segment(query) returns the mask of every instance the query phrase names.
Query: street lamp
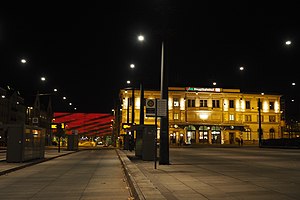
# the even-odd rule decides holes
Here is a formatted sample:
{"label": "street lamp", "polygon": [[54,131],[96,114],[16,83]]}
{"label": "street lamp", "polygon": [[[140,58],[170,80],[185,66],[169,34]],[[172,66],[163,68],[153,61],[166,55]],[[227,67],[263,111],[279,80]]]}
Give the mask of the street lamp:
{"label": "street lamp", "polygon": [[[132,125],[134,125],[135,121],[135,93],[134,95],[135,90],[133,84],[132,86],[132,99],[131,97],[132,101],[131,100],[132,106],[131,104],[132,108],[132,118],[131,122],[132,120]],[[130,68],[133,69],[135,68],[135,64],[130,64]],[[130,80],[129,82],[127,81],[128,84],[130,84]]]}
{"label": "street lamp", "polygon": [[241,71],[241,75],[240,75],[242,80],[241,81],[243,90],[245,90],[245,81],[243,70],[244,72],[245,68],[244,66],[240,66],[239,69],[240,73]]}
{"label": "street lamp", "polygon": [[[161,83],[160,88],[161,96],[161,100],[164,100],[166,103],[166,116],[160,116],[161,120],[160,121],[160,145],[159,152],[160,150],[159,163],[162,164],[169,164],[169,129],[168,108],[168,79],[166,66],[164,64],[164,41],[162,41],[161,44]],[[140,125],[144,124],[144,101],[143,103],[144,95],[144,90],[142,84],[141,85],[141,96],[140,117]],[[139,41],[143,42],[145,39],[143,35],[139,35],[138,38]]]}
{"label": "street lamp", "polygon": [[44,81],[42,82],[46,81],[46,77],[42,76],[40,79],[42,80],[40,81]]}
{"label": "street lamp", "polygon": [[[140,119],[139,123],[142,127],[144,124],[144,89],[142,81],[140,83]],[[137,38],[139,42],[144,42],[145,38],[144,36],[140,34]],[[140,134],[142,134],[141,132]]]}
{"label": "street lamp", "polygon": [[166,116],[162,116],[161,118],[160,127],[160,152],[159,163],[162,164],[169,164],[169,138],[168,140],[169,134],[169,130],[168,105],[168,79],[166,66],[164,64],[164,42],[162,42],[161,51],[161,98],[162,100],[166,100]]}
{"label": "street lamp", "polygon": [[[131,105],[132,107],[132,113],[131,122],[133,126],[134,123],[134,106],[135,102],[134,99],[135,97],[134,92],[134,88],[133,85],[131,89],[132,89]],[[129,123],[129,109],[130,101],[128,97],[127,106],[127,123]],[[132,82],[128,80],[127,83],[128,85]]]}
{"label": "street lamp", "polygon": [[134,64],[130,64],[130,68],[133,69],[135,68],[135,65]]}
{"label": "street lamp", "polygon": [[143,35],[139,35],[138,37],[138,41],[143,42],[145,39]]}

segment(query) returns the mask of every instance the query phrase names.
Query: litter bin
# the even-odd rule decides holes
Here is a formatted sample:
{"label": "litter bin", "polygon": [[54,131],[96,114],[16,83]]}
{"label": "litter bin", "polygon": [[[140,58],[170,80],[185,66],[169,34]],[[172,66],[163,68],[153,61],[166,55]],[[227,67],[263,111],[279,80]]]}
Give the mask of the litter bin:
{"label": "litter bin", "polygon": [[155,153],[156,147],[155,149],[156,144],[155,146],[156,126],[154,125],[145,125],[144,127],[142,141],[142,160],[149,161],[153,161],[154,159]]}

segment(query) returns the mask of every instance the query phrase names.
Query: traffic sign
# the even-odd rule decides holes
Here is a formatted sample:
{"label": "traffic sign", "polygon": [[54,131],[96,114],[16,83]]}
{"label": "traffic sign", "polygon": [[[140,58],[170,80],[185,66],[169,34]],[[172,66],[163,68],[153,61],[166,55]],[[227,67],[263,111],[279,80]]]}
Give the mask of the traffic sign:
{"label": "traffic sign", "polygon": [[168,110],[167,105],[167,100],[165,99],[160,99],[158,100],[157,101],[157,117],[167,117],[167,108]]}
{"label": "traffic sign", "polygon": [[39,121],[37,117],[33,117],[32,119],[32,123],[37,124],[39,123]]}
{"label": "traffic sign", "polygon": [[155,117],[155,110],[156,108],[155,99],[146,99],[146,117]]}

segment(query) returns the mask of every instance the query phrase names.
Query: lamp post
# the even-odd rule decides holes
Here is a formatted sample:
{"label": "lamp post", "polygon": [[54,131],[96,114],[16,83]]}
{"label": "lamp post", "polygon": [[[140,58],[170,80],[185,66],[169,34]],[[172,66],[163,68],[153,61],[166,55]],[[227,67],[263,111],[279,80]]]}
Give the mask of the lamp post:
{"label": "lamp post", "polygon": [[240,66],[239,69],[241,75],[240,76],[242,80],[241,81],[242,85],[242,89],[245,90],[246,89],[245,86],[245,79],[244,81],[245,77],[244,79],[244,73],[245,67],[244,66]]}
{"label": "lamp post", "polygon": [[[132,103],[131,101],[132,105],[132,118],[131,122],[132,120],[132,125],[134,125],[135,115],[135,95],[134,94],[135,90],[133,84],[132,86]],[[130,68],[133,69],[135,68],[135,65],[134,64],[130,64]]]}
{"label": "lamp post", "polygon": [[126,112],[127,116],[126,119],[127,117],[127,125],[129,122],[129,98],[127,98],[127,114]]}
{"label": "lamp post", "polygon": [[164,42],[162,42],[161,51],[161,86],[160,91],[161,89],[161,99],[165,99],[167,104],[166,107],[166,116],[161,117],[160,128],[160,151],[159,164],[169,164],[169,141],[168,139],[169,135],[169,131],[168,106],[168,79],[166,66],[164,64]]}
{"label": "lamp post", "polygon": [[[169,134],[169,129],[168,108],[168,82],[167,69],[165,64],[164,55],[164,43],[162,40],[161,47],[161,85],[160,83],[161,100],[166,100],[166,116],[161,116],[160,125],[160,143],[159,154],[160,152],[159,159],[159,164],[169,164],[169,138],[168,140]],[[141,97],[140,118],[140,125],[144,125],[144,100],[143,102],[144,96],[144,91],[142,83],[140,86],[141,88]],[[138,38],[139,41],[143,42],[145,39],[143,35],[139,35]]]}
{"label": "lamp post", "polygon": [[261,101],[259,97],[258,102],[258,112],[259,116],[258,114],[259,120],[258,119],[259,123],[259,134],[258,132],[259,136],[259,147],[261,147],[262,143],[261,139],[262,141],[262,135],[261,120]]}
{"label": "lamp post", "polygon": [[[144,91],[142,81],[140,84],[140,115],[139,126],[141,127],[136,130],[136,135],[134,132],[135,129],[133,129],[133,134],[132,137],[134,136],[135,135],[136,141],[135,144],[135,156],[140,157],[142,156],[141,151],[141,143],[143,132],[143,128],[141,128],[144,124]],[[132,102],[132,115],[131,119],[132,125],[135,125],[135,89],[133,83],[131,88],[132,90]],[[138,39],[139,41],[143,41],[144,40],[143,36],[139,36]],[[131,69],[134,69],[136,65],[132,64],[130,66]],[[134,142],[132,141],[131,143],[133,144]],[[129,113],[129,110],[128,111]]]}
{"label": "lamp post", "polygon": [[[139,125],[143,126],[144,124],[144,103],[145,105],[144,100],[144,87],[142,82],[140,82],[140,120]],[[139,35],[138,37],[138,41],[143,42],[144,42],[145,39],[143,35]],[[141,132],[140,134],[142,134]]]}
{"label": "lamp post", "polygon": [[[135,103],[135,96],[134,94],[135,90],[133,85],[131,88],[127,88],[132,90],[131,97],[131,102],[129,98],[127,100],[127,123],[130,123],[129,117],[130,115],[130,111],[129,113],[130,107],[130,102],[131,104],[131,124],[134,125],[134,120],[135,116],[134,115],[135,111],[134,113],[135,105],[134,107]],[[127,81],[127,84],[131,84],[131,81]]]}
{"label": "lamp post", "polygon": [[[58,95],[58,89],[54,88],[51,92],[41,93],[38,91],[35,98],[32,112],[30,113],[32,121],[33,123],[35,118],[36,122],[35,125],[38,125],[42,127],[46,128],[47,144],[45,145],[51,145],[51,140],[53,135],[51,125],[53,123],[54,113],[55,103],[57,102],[56,99]],[[47,98],[45,99],[44,100],[44,104],[46,99],[47,99],[48,103],[47,108],[46,110],[42,110],[43,98]],[[73,103],[69,102],[68,105],[73,107]],[[42,77],[40,81],[46,81],[46,79]],[[65,101],[68,99],[64,96],[62,99]],[[44,118],[39,116],[44,115]],[[75,106],[73,110],[76,110]],[[55,99],[54,100],[54,101],[51,100]]]}

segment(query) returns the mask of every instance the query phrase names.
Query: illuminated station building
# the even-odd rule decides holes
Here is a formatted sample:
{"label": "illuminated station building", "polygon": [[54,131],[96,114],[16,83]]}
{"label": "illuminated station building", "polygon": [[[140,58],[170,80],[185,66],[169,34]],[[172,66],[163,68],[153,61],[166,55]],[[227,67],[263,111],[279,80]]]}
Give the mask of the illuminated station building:
{"label": "illuminated station building", "polygon": [[[259,140],[259,124],[261,125],[262,134],[261,139],[272,139],[285,137],[282,131],[284,124],[282,117],[282,112],[280,108],[280,101],[281,95],[259,94],[255,94],[241,93],[239,89],[206,88],[182,87],[169,87],[168,97],[169,117],[169,139],[170,145],[182,143],[187,144],[237,144],[240,139],[243,139],[244,144],[258,144]],[[128,122],[132,123],[132,89],[122,89],[120,92],[121,106],[120,119],[120,127]],[[140,118],[140,90],[134,90],[134,123],[138,125]],[[144,90],[144,99],[160,99],[160,91],[156,91]],[[144,124],[155,124],[155,117],[146,117],[146,107],[144,107]],[[120,128],[120,135],[131,134],[131,130]],[[158,118],[158,139],[159,137],[159,129],[160,123]],[[261,110],[259,111],[259,101],[261,105]],[[259,122],[259,115],[262,117]]]}

